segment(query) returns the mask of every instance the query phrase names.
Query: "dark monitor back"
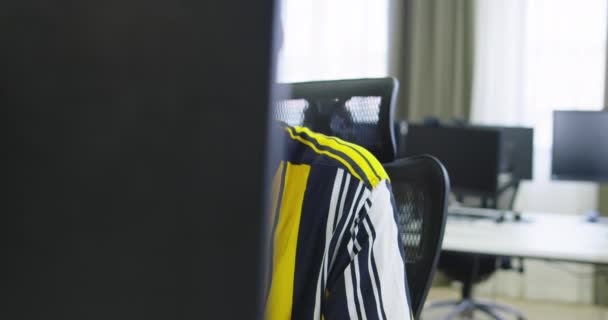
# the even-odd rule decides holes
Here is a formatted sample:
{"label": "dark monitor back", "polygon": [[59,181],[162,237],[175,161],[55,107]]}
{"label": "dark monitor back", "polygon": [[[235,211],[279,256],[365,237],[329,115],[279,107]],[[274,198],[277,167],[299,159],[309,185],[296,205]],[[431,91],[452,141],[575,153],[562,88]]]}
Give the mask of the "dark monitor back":
{"label": "dark monitor back", "polygon": [[568,180],[602,182],[608,182],[608,111],[554,111],[553,147],[552,152],[552,178],[556,180]]}
{"label": "dark monitor back", "polygon": [[533,177],[533,150],[534,128],[518,127],[496,126],[484,126],[474,125],[474,127],[493,129],[501,130],[502,135],[500,169],[501,172],[508,172],[512,174],[513,178],[520,180],[531,180]]}
{"label": "dark monitor back", "polygon": [[429,154],[438,158],[445,166],[449,175],[453,192],[485,195],[493,195],[497,190],[497,183],[499,168],[501,132],[494,129],[436,126],[428,126],[416,124],[409,124],[405,140],[405,155],[410,156],[424,154]]}
{"label": "dark monitor back", "polygon": [[394,121],[393,130],[395,138],[396,152],[396,158],[403,158],[407,156],[405,151],[406,139],[407,132],[409,124],[404,120]]}
{"label": "dark monitor back", "polygon": [[55,1],[9,0],[1,2],[0,103],[5,130],[2,214],[0,232],[3,267],[0,319],[255,319],[259,313],[260,247],[269,98],[272,69],[271,37],[274,6],[273,0],[228,2],[224,1],[108,0]]}

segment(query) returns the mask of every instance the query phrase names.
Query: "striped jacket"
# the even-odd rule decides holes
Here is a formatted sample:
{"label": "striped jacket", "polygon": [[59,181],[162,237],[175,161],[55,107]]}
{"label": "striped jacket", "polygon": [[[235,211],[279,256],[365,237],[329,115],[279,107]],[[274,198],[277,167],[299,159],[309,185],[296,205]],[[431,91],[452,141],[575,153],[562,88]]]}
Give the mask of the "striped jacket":
{"label": "striped jacket", "polygon": [[381,165],[367,150],[339,139],[318,134],[302,127],[286,127],[287,155],[274,176],[272,190],[271,232],[268,241],[272,259],[267,271],[265,319],[411,319],[403,253],[398,237],[395,209],[388,177]]}

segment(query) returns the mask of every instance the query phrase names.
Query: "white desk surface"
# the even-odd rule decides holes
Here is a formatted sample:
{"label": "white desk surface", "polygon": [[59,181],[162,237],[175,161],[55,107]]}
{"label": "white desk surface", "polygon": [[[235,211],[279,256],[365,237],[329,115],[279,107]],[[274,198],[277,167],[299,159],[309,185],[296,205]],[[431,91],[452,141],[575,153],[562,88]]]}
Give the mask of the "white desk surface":
{"label": "white desk surface", "polygon": [[537,213],[522,213],[522,221],[515,221],[509,220],[499,223],[489,220],[475,220],[463,218],[448,217],[445,230],[442,249],[446,251],[499,255],[530,258],[598,264],[608,264],[608,223],[586,223],[581,215],[572,215]]}

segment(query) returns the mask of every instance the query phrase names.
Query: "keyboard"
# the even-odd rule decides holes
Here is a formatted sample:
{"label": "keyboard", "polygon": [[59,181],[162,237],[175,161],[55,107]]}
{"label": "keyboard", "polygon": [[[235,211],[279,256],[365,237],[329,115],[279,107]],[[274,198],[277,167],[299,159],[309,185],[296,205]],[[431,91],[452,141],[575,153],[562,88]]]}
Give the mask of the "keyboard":
{"label": "keyboard", "polygon": [[479,208],[454,206],[448,208],[447,212],[449,218],[463,218],[476,220],[477,219],[483,219],[492,220],[497,222],[501,222],[505,220],[506,212],[505,210],[488,209],[484,208]]}

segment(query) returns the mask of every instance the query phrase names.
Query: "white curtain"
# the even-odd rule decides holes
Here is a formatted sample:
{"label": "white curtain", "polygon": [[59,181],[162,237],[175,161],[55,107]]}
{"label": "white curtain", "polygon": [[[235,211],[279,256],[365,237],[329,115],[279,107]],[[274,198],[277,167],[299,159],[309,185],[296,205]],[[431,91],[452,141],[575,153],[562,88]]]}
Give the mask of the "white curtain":
{"label": "white curtain", "polygon": [[476,57],[474,69],[474,83],[471,116],[473,122],[512,125],[525,123],[525,112],[524,105],[526,84],[525,80],[525,42],[526,36],[525,19],[527,0],[496,1],[490,0],[481,0],[476,2]]}
{"label": "white curtain", "polygon": [[388,66],[388,0],[282,0],[282,18],[284,30],[284,44],[279,56],[278,81],[287,82],[387,76]]}
{"label": "white curtain", "polygon": [[[584,213],[598,207],[597,185],[591,183],[557,182],[550,179],[553,110],[599,110],[603,104],[606,50],[606,37],[608,8],[605,0],[477,0],[477,11],[476,58],[472,112],[472,120],[477,123],[530,126],[535,128],[534,171],[534,181],[522,184],[515,205],[517,210],[550,212],[568,214]],[[501,273],[480,289],[505,294],[535,299],[588,303],[592,301],[592,278],[581,279],[533,261],[526,261],[526,272],[521,281],[511,274]],[[571,269],[583,273],[592,272],[586,267],[571,265]]]}
{"label": "white curtain", "polygon": [[561,109],[580,110],[598,110],[603,106],[606,47],[606,27],[607,5],[605,0],[508,0],[479,0],[477,10],[478,28],[477,32],[476,63],[473,105],[473,120],[477,122],[534,126],[537,146],[550,148],[552,129],[552,111]]}
{"label": "white curtain", "polygon": [[606,28],[608,8],[605,0],[508,0],[478,0],[477,4],[476,57],[474,80],[472,120],[478,123],[529,126],[535,128],[535,147],[534,182],[523,186],[516,204],[518,209],[568,213],[579,213],[594,209],[597,205],[597,185],[581,183],[558,183],[550,181],[550,163],[553,109],[588,110],[600,109],[603,104],[606,48]]}

